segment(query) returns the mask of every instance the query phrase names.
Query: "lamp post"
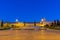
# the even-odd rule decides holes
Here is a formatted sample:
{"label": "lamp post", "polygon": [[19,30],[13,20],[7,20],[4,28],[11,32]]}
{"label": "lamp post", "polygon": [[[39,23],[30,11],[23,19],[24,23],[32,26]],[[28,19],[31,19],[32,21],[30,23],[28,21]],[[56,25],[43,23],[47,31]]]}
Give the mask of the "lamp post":
{"label": "lamp post", "polygon": [[16,19],[16,22],[18,22],[18,19]]}

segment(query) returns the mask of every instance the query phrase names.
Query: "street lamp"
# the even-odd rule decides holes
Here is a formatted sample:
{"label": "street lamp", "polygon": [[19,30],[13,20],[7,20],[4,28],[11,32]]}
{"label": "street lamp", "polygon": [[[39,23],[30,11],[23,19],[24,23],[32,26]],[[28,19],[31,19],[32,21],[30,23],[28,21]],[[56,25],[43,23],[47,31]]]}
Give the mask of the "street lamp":
{"label": "street lamp", "polygon": [[16,19],[16,22],[18,22],[18,19]]}

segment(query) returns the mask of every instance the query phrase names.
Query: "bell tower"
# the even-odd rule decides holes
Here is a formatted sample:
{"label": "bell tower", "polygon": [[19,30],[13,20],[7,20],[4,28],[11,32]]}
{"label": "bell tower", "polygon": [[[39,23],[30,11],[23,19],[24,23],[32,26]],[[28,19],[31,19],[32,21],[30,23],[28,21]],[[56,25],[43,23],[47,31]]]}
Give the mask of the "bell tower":
{"label": "bell tower", "polygon": [[44,18],[42,18],[40,24],[41,22],[41,26],[47,25],[46,24],[46,19]]}
{"label": "bell tower", "polygon": [[47,19],[43,18],[42,17],[41,22],[46,22],[46,20]]}

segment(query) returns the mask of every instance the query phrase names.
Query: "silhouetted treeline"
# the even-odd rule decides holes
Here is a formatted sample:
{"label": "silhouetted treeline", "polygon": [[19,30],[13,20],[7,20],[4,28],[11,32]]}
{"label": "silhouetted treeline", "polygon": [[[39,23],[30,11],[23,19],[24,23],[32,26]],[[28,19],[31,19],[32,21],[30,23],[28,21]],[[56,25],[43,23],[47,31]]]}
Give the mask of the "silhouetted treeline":
{"label": "silhouetted treeline", "polygon": [[3,27],[3,21],[1,21],[1,27]]}
{"label": "silhouetted treeline", "polygon": [[60,28],[60,21],[59,20],[55,20],[53,21],[51,26],[56,26],[54,27],[59,26]]}
{"label": "silhouetted treeline", "polygon": [[60,29],[60,20],[55,20],[51,23],[49,24],[51,25],[46,24],[45,27],[48,28],[54,28],[59,27]]}

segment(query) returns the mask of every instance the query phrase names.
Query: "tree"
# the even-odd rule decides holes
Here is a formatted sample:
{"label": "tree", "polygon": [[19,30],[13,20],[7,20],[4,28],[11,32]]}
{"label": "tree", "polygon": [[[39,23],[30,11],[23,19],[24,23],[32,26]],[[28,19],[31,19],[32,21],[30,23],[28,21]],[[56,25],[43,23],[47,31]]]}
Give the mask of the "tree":
{"label": "tree", "polygon": [[3,27],[3,21],[1,21],[1,27]]}
{"label": "tree", "polygon": [[60,26],[60,21],[58,19],[57,22],[57,26]]}
{"label": "tree", "polygon": [[47,24],[43,27],[48,28],[49,28],[49,25]]}
{"label": "tree", "polygon": [[36,22],[34,22],[34,26],[36,26]]}
{"label": "tree", "polygon": [[24,21],[24,25],[25,27],[25,23]]}

